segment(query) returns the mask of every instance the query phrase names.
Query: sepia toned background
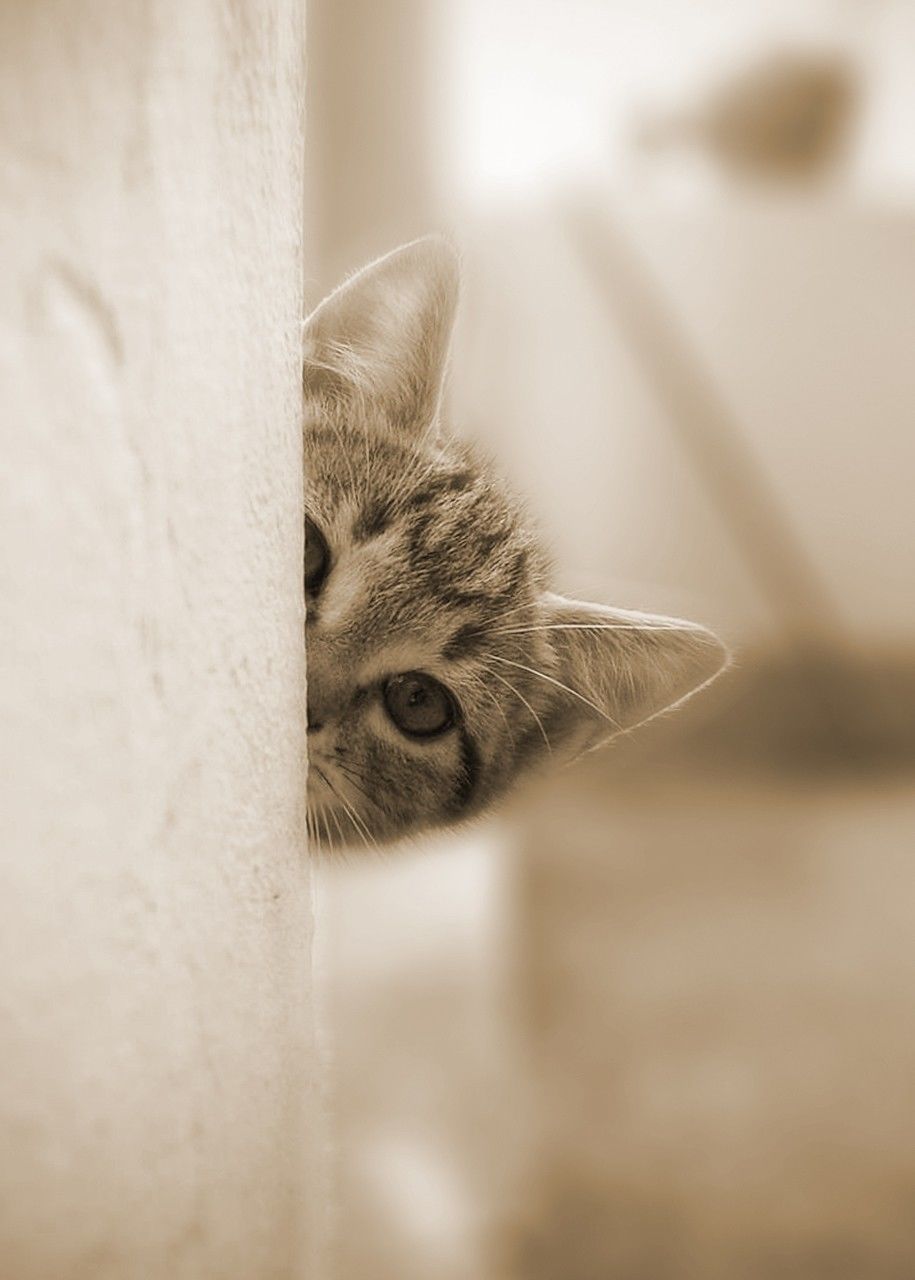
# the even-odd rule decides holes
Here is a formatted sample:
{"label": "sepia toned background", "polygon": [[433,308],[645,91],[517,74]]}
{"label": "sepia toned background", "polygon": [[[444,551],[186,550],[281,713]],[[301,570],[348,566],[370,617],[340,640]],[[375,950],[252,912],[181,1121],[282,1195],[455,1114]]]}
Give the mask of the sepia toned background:
{"label": "sepia toned background", "polygon": [[[0,0],[0,1],[0,1280],[772,1280],[909,1280],[915,1273],[915,946],[915,517],[910,493],[915,461],[915,6],[907,0],[318,0]],[[307,850],[300,341],[302,311],[371,256],[433,229],[459,245],[465,277],[447,410],[456,430],[478,439],[526,499],[554,553],[559,587],[609,602],[693,617],[716,628],[735,650],[732,671],[686,709],[524,791],[500,813],[451,837],[321,862]]]}
{"label": "sepia toned background", "polygon": [[735,668],[690,708],[522,795],[508,811],[456,837],[319,870],[319,956],[333,1133],[331,1274],[338,1280],[677,1280],[901,1278],[915,1274],[915,942],[915,431],[915,11],[907,0],[641,0],[312,0],[309,15],[306,302],[314,304],[342,275],[406,239],[440,228],[463,252],[465,283],[449,393],[453,428],[481,440],[527,498],[553,549],[562,588],[625,606],[680,613],[713,625],[735,647]]}

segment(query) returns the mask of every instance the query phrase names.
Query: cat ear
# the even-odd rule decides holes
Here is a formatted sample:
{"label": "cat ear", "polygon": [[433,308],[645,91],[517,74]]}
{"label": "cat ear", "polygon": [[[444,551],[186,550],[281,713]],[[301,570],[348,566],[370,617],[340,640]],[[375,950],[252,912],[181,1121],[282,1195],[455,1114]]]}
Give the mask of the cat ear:
{"label": "cat ear", "polygon": [[548,594],[541,599],[541,616],[559,663],[554,676],[574,694],[555,687],[544,724],[548,738],[561,754],[577,755],[685,700],[714,679],[728,663],[728,653],[720,641],[707,629],[687,621],[595,605]]}
{"label": "cat ear", "polygon": [[325,299],[303,326],[303,382],[306,396],[317,397],[328,410],[354,415],[365,408],[383,417],[388,428],[397,433],[422,434],[437,418],[459,284],[458,255],[444,239],[433,236],[411,242],[364,268]]}

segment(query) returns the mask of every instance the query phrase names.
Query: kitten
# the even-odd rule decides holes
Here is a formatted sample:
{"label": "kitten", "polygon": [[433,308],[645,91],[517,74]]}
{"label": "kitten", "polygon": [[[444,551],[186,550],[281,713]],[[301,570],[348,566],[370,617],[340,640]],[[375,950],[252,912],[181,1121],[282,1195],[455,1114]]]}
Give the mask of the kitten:
{"label": "kitten", "polygon": [[533,766],[549,758],[570,758],[646,720],[708,683],[722,668],[726,652],[713,635],[695,624],[564,599],[549,590],[547,558],[510,494],[468,446],[445,437],[440,420],[442,384],[458,289],[457,257],[444,241],[431,237],[407,245],[370,265],[327,297],[304,325],[305,593],[308,678],[309,830],[319,845],[384,842],[479,815]]}

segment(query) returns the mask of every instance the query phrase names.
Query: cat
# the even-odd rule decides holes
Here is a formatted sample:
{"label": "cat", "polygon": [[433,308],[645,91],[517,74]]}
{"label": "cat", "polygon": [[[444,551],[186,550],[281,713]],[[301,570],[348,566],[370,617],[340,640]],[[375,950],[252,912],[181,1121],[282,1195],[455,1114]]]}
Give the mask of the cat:
{"label": "cat", "polygon": [[459,284],[457,254],[444,239],[430,237],[405,245],[363,269],[322,302],[303,326],[305,537],[309,831],[320,848],[385,843],[478,816],[541,762],[574,757],[649,719],[709,683],[727,662],[724,646],[701,625],[562,598],[551,590],[548,558],[514,497],[471,446],[447,437],[441,420],[443,382]]}

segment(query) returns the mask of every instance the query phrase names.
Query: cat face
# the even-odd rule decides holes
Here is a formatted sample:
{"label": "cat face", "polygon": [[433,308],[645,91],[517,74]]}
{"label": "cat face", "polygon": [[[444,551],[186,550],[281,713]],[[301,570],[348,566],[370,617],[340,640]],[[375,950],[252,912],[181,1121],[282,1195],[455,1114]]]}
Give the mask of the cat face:
{"label": "cat face", "polygon": [[407,246],[373,264],[331,295],[306,322],[304,334],[306,552],[305,557],[310,829],[318,845],[370,844],[469,819],[486,808],[528,770],[548,758],[569,758],[643,721],[711,679],[723,666],[724,650],[711,634],[696,625],[567,600],[549,592],[547,559],[513,498],[468,446],[446,439],[439,422],[442,381],[457,294],[457,260],[445,242],[430,238]]}

